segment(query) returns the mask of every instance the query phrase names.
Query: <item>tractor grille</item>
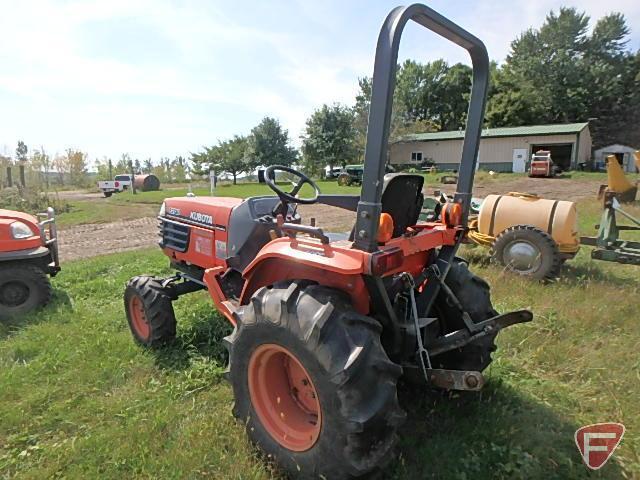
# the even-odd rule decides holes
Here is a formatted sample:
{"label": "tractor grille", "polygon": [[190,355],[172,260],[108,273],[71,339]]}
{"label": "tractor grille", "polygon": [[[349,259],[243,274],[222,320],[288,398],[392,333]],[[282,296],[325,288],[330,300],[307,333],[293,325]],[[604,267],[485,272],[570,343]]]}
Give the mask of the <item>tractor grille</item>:
{"label": "tractor grille", "polygon": [[169,248],[179,252],[184,252],[187,250],[189,241],[189,233],[190,229],[188,225],[173,221],[164,218],[160,218],[159,226],[160,230],[159,234],[161,238],[160,245],[163,248]]}

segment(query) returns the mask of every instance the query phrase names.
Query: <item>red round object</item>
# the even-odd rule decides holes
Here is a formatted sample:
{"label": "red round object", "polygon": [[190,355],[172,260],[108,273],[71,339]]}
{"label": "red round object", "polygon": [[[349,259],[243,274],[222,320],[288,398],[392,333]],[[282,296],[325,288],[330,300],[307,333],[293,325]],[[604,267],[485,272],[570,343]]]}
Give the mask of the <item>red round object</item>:
{"label": "red round object", "polygon": [[142,302],[139,297],[134,295],[130,300],[129,304],[129,308],[133,327],[138,335],[144,340],[148,339],[150,334],[150,328]]}
{"label": "red round object", "polygon": [[252,404],[261,423],[274,440],[287,449],[298,452],[309,450],[316,442],[320,433],[322,424],[321,410],[317,392],[309,374],[296,357],[288,350],[278,344],[262,344],[252,353],[248,368],[248,384]]}

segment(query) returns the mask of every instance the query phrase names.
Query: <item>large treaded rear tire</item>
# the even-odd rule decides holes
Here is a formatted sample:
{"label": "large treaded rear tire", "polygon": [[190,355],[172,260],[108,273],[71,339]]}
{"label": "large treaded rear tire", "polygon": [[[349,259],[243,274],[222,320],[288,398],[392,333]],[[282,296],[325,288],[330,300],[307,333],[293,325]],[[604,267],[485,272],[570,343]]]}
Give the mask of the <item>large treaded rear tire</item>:
{"label": "large treaded rear tire", "polygon": [[[156,347],[169,342],[175,338],[176,332],[176,321],[172,303],[172,298],[162,284],[163,278],[148,276],[137,276],[130,279],[126,287],[124,295],[124,302],[128,323],[135,340],[148,347]],[[141,318],[147,326],[142,328],[140,323]],[[137,305],[140,313],[135,312]],[[136,316],[140,314],[142,318]]]}
{"label": "large treaded rear tire", "polygon": [[[552,280],[558,277],[562,266],[561,255],[554,239],[546,232],[536,227],[529,225],[517,225],[509,228],[500,233],[492,245],[490,254],[493,261],[503,266],[510,272],[522,276],[538,280]],[[524,266],[513,264],[508,260],[507,252],[510,246],[519,244],[537,252],[538,258],[528,266]]]}
{"label": "large treaded rear tire", "polygon": [[[374,319],[356,313],[344,295],[339,291],[307,282],[278,283],[272,288],[262,288],[255,293],[250,303],[239,312],[239,320],[233,334],[224,339],[229,352],[229,366],[228,375],[235,397],[234,415],[245,424],[249,438],[292,477],[299,478],[322,478],[331,479],[354,478],[379,470],[392,458],[397,439],[396,429],[404,420],[405,414],[398,404],[396,383],[403,370],[388,358],[380,342],[381,327]],[[250,359],[257,347],[265,344],[275,344],[285,348],[294,355],[308,373],[317,393],[321,412],[320,432],[314,444],[305,451],[291,451],[272,436],[261,422],[252,403],[248,384]]]}
{"label": "large treaded rear tire", "polygon": [[10,263],[0,266],[0,319],[7,319],[23,315],[48,303],[52,295],[52,286],[46,273],[36,265],[21,263]]}
{"label": "large treaded rear tire", "polygon": [[[466,262],[456,257],[445,280],[447,285],[457,297],[465,311],[469,314],[474,323],[478,323],[499,314],[493,308],[490,297],[490,287],[487,282],[470,271]],[[488,367],[492,360],[491,355],[496,349],[495,340],[497,333],[493,333],[463,347],[437,356],[432,360],[436,367],[448,369],[482,371]],[[436,300],[435,309],[439,318],[444,318],[445,333],[464,328],[464,324],[460,312],[447,301],[445,293],[441,292]]]}

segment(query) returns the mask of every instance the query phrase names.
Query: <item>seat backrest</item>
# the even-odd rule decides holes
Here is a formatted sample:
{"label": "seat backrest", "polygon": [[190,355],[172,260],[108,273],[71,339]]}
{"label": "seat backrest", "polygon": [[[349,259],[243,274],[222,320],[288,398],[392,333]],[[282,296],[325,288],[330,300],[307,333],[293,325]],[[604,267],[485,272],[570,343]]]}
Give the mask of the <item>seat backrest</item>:
{"label": "seat backrest", "polygon": [[413,174],[392,173],[385,175],[384,180],[383,192],[381,201],[382,205],[382,212],[390,214],[394,222],[393,238],[400,236],[405,232],[408,227],[415,225],[418,221],[424,199],[422,192],[424,181],[424,176]]}

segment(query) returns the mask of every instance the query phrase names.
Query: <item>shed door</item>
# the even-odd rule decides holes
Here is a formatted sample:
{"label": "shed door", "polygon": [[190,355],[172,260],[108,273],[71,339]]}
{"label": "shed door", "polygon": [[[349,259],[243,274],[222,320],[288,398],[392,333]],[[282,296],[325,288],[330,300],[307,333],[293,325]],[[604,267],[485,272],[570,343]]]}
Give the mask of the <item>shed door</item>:
{"label": "shed door", "polygon": [[513,162],[512,171],[515,173],[525,173],[526,169],[526,162],[528,153],[528,149],[513,149]]}

